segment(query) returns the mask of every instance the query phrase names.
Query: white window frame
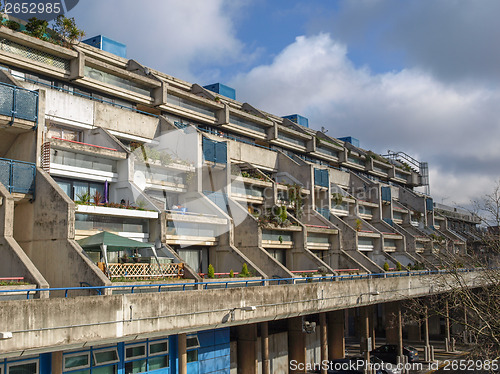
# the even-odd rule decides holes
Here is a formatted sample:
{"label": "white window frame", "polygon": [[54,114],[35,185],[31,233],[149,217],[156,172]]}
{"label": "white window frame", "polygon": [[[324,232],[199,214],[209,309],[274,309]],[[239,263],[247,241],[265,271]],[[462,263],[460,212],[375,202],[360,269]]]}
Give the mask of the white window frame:
{"label": "white window frame", "polygon": [[[109,365],[120,362],[120,359],[117,347],[109,347],[107,348],[93,349],[92,353],[94,362],[94,366],[97,367],[108,365]],[[103,352],[105,351],[115,351],[117,359],[112,361],[108,361],[100,363],[98,363],[95,354],[98,353]]]}
{"label": "white window frame", "polygon": [[[124,362],[128,362],[140,359],[144,359],[147,358],[148,350],[147,343],[146,341],[142,341],[144,342],[134,344],[126,345],[125,344],[124,351]],[[144,346],[144,355],[131,357],[127,357],[127,349],[130,348],[138,347],[140,346]]]}
{"label": "white window frame", "polygon": [[[186,338],[186,349],[188,350],[192,350],[200,348],[200,346],[199,339],[197,334],[188,334]],[[196,338],[196,343],[198,344],[191,346],[187,346],[187,340],[191,338]]]}
{"label": "white window frame", "polygon": [[[154,357],[168,355],[169,353],[169,339],[167,338],[165,339],[153,341],[148,342],[148,357]],[[154,344],[164,343],[166,342],[167,344],[167,349],[168,350],[157,353],[151,353],[150,348],[151,345]]]}
{"label": "white window frame", "polygon": [[[64,372],[83,369],[90,368],[91,364],[90,353],[90,351],[83,351],[78,352],[69,354],[64,354],[63,357],[63,363],[62,361],[63,368],[63,372]],[[65,360],[67,357],[82,356],[86,355],[88,359],[88,364],[86,365],[78,366],[76,367],[66,368],[66,364]]]}
{"label": "white window frame", "polygon": [[26,360],[8,363],[7,362],[6,373],[9,373],[11,367],[21,365],[33,363],[37,364],[36,365],[36,374],[39,374],[39,359],[33,359],[29,360]]}

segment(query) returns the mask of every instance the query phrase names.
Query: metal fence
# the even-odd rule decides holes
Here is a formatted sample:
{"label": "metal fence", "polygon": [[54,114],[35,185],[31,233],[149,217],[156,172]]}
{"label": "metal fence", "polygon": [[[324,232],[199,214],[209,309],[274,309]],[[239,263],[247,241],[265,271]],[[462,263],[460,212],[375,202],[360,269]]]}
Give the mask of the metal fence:
{"label": "metal fence", "polygon": [[35,184],[36,168],[35,164],[21,161],[0,158],[0,182],[8,189],[9,193],[15,193],[34,194],[35,190]]}
{"label": "metal fence", "polygon": [[27,90],[19,87],[3,83],[0,83],[0,114],[12,117],[35,122],[36,125],[38,118],[38,92]]}

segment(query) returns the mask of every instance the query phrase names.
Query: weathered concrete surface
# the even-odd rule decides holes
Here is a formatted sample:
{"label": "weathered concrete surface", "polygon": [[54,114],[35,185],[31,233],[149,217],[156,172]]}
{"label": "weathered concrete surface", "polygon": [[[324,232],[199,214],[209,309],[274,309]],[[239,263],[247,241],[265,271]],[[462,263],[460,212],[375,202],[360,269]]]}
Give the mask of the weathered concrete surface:
{"label": "weathered concrete surface", "polygon": [[[13,237],[14,211],[14,200],[5,187],[0,182],[0,252],[2,259],[0,263],[0,273],[2,277],[23,277],[26,281],[37,285],[38,288],[48,288],[48,283],[31,261]],[[42,294],[42,297],[46,296]]]}
{"label": "weathered concrete surface", "polygon": [[[450,288],[444,282],[453,280],[451,275],[436,275],[360,280],[257,287],[220,289],[142,294],[130,294],[106,296],[96,296],[18,301],[5,301],[1,303],[2,315],[9,316],[0,320],[0,330],[13,332],[13,339],[0,341],[0,357],[34,353],[63,345],[68,348],[110,341],[133,339],[145,336],[163,335],[225,327],[278,319],[412,298],[443,292]],[[477,286],[482,282],[477,273],[464,273],[464,278],[469,286]],[[255,306],[255,311],[244,311],[237,308]],[[234,307],[234,318],[231,318],[231,311]]]}
{"label": "weathered concrete surface", "polygon": [[111,285],[110,281],[98,267],[89,260],[75,240],[74,216],[75,212],[75,204],[48,175],[41,169],[37,167],[36,182],[36,200],[32,203],[17,204],[15,212],[14,229],[14,237],[36,267],[52,287],[71,286],[76,287],[80,286],[80,282],[86,282],[94,286]]}

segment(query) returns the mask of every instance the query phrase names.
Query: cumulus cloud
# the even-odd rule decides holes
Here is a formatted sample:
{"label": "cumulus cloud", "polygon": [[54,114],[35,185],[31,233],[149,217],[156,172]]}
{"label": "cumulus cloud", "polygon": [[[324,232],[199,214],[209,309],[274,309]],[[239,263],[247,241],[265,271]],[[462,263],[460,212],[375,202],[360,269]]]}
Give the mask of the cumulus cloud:
{"label": "cumulus cloud", "polygon": [[496,0],[469,1],[455,0],[430,1],[412,0],[407,1],[393,0],[378,0],[358,1],[340,0],[335,10],[324,14],[311,22],[310,29],[316,31],[329,31],[339,40],[348,44],[358,55],[369,56],[372,62],[378,61],[382,65],[400,64],[407,67],[417,66],[430,72],[436,77],[449,83],[458,81],[481,80],[486,84],[500,81],[500,53],[496,37],[500,32],[498,17],[500,13],[500,3]]}
{"label": "cumulus cloud", "polygon": [[[212,74],[217,74],[217,70],[228,64],[242,60],[243,44],[235,36],[232,15],[241,11],[244,1],[215,0],[208,1],[202,0],[179,1],[175,0],[151,0],[139,2],[132,0],[84,0],[78,5],[72,13],[78,12],[78,23],[86,32],[87,37],[103,34],[127,45],[128,58],[135,59],[146,65],[185,80],[196,80],[193,66],[202,64],[208,70],[213,67]],[[83,12],[82,7],[87,8]]]}
{"label": "cumulus cloud", "polygon": [[309,37],[299,36],[293,44],[286,47],[269,65],[259,66],[244,74],[240,74],[231,83],[237,88],[239,97],[255,106],[280,115],[299,113],[309,118],[311,127],[318,129],[324,126],[329,130],[329,134],[337,137],[351,135],[360,139],[362,147],[384,153],[387,149],[404,151],[423,161],[428,161],[431,169],[431,188],[438,198],[448,197],[451,190],[456,194],[455,201],[464,201],[476,196],[481,189],[485,194],[499,174],[500,148],[497,143],[500,136],[500,119],[496,108],[500,98],[500,90],[471,85],[459,86],[448,85],[421,70],[409,69],[381,74],[374,74],[366,67],[356,68],[349,58],[346,46],[332,39],[329,34],[323,33]]}

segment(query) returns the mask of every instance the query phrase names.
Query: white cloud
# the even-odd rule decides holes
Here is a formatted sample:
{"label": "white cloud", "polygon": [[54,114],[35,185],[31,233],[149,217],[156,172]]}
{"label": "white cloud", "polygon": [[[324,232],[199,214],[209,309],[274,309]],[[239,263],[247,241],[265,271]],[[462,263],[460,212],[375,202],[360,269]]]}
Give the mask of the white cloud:
{"label": "white cloud", "polygon": [[[192,80],[194,76],[190,67],[203,61],[216,64],[220,67],[228,63],[233,63],[242,58],[243,44],[236,38],[232,18],[233,14],[240,11],[240,2],[228,2],[228,0],[191,0],[187,1],[169,0],[151,0],[139,2],[131,0],[86,0],[80,3],[72,13],[78,12],[77,24],[85,29],[87,37],[102,34],[128,45],[128,58],[135,59],[146,65],[168,73],[184,80]],[[80,8],[85,7],[85,12]]]}
{"label": "white cloud", "polygon": [[410,69],[382,74],[372,74],[368,68],[356,68],[349,59],[346,46],[335,41],[327,34],[322,33],[311,37],[300,36],[277,56],[271,64],[257,67],[246,74],[240,74],[230,83],[237,89],[239,98],[267,111],[282,115],[297,113],[307,116],[311,127],[318,129],[323,126],[329,129],[329,134],[335,136],[353,135],[361,140],[361,146],[383,153],[388,149],[404,151],[424,161],[428,161],[431,171],[433,192],[446,197],[450,190],[459,195],[451,201],[467,201],[482,190],[484,194],[499,174],[500,150],[497,143],[500,138],[500,117],[497,109],[500,96],[500,90],[470,85],[457,86],[446,85],[425,72],[415,69]]}

